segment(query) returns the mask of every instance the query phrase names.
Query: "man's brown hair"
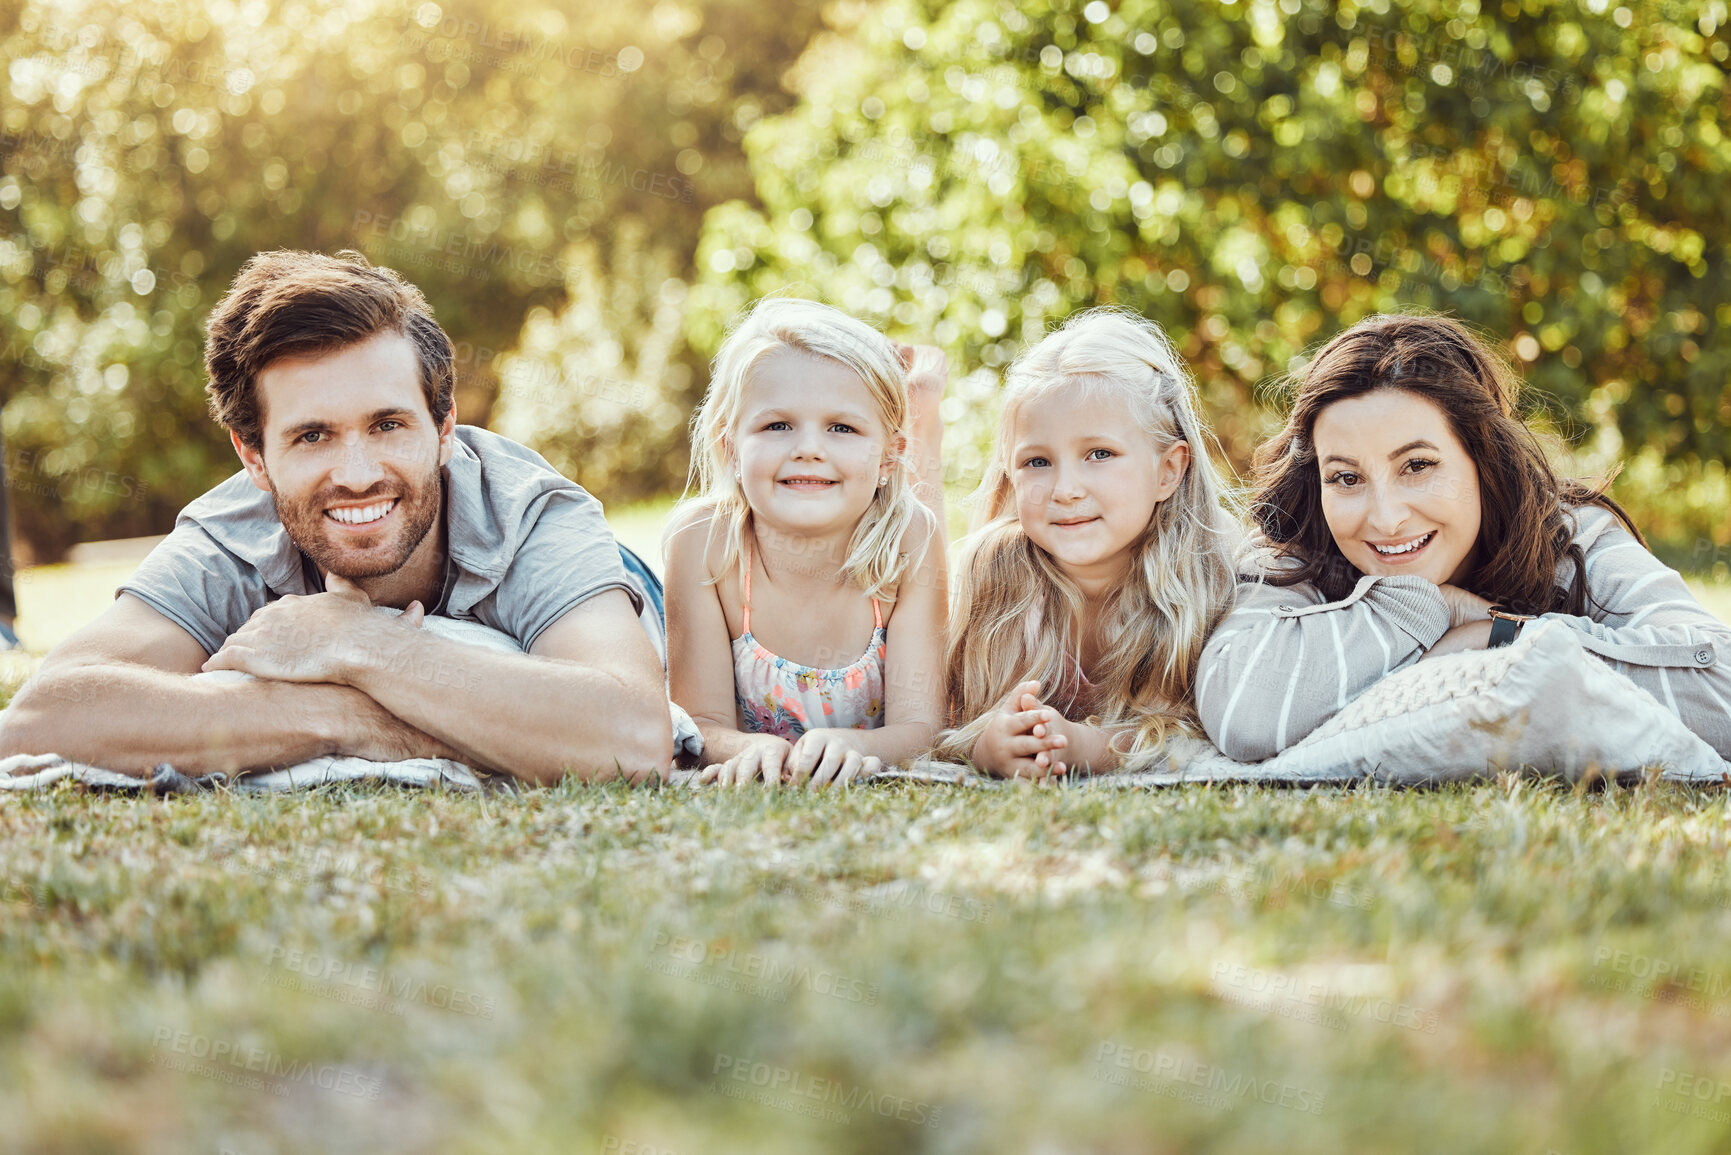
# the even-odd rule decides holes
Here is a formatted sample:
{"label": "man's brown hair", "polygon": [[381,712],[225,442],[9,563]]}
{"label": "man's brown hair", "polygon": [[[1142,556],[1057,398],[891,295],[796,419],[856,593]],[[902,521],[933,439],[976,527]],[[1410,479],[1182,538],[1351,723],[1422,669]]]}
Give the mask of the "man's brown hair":
{"label": "man's brown hair", "polygon": [[258,374],[278,358],[321,354],[361,342],[388,330],[407,336],[415,347],[423,390],[435,426],[443,423],[452,408],[455,377],[453,343],[433,319],[431,308],[420,290],[389,268],[372,266],[359,252],[344,251],[332,256],[304,251],[280,250],[257,254],[248,260],[208,319],[205,357],[211,413],[249,448],[261,450],[263,418],[257,387]]}

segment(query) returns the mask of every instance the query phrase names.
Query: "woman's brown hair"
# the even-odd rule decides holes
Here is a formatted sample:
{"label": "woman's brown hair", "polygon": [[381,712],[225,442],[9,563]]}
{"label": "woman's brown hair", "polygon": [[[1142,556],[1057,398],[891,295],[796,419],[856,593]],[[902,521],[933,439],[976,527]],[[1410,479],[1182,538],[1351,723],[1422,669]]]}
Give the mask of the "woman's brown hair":
{"label": "woman's brown hair", "polygon": [[[1324,518],[1314,434],[1316,419],[1329,405],[1383,388],[1402,389],[1438,405],[1478,469],[1481,510],[1477,567],[1463,584],[1473,592],[1524,613],[1586,613],[1587,599],[1583,553],[1574,540],[1572,507],[1593,504],[1609,509],[1641,541],[1627,513],[1604,492],[1609,479],[1597,485],[1557,476],[1536,433],[1517,414],[1520,379],[1508,363],[1456,319],[1434,315],[1374,315],[1338,335],[1286,383],[1293,399],[1286,426],[1256,452],[1252,517],[1276,553],[1298,564],[1277,568],[1267,579],[1278,586],[1312,581],[1330,601],[1345,598],[1362,575],[1342,554]],[[1563,559],[1574,562],[1568,588],[1557,585]]]}

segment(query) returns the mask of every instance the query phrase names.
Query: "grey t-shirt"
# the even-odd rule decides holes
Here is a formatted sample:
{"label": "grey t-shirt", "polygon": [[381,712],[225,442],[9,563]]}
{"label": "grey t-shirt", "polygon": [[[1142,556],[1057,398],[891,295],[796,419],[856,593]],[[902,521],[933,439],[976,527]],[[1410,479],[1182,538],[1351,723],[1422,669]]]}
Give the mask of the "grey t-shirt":
{"label": "grey t-shirt", "polygon": [[[640,615],[645,610],[641,593],[629,579],[599,502],[529,448],[481,428],[459,425],[454,455],[444,470],[447,556],[441,603],[430,611],[456,619],[480,622],[514,638],[526,652],[546,628],[579,603],[613,587],[627,591]],[[175,528],[146,558],[118,592],[133,594],[185,630],[212,654],[262,606],[282,596],[322,592],[323,576],[288,536],[276,514],[273,499],[241,471],[194,501],[180,513]]]}

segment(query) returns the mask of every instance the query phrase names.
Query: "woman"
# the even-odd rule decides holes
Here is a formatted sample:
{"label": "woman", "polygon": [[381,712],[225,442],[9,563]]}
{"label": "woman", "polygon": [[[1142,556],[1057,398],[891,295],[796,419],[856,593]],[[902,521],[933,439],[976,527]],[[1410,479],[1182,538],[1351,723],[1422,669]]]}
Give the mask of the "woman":
{"label": "woman", "polygon": [[1204,647],[1197,704],[1205,729],[1225,754],[1240,761],[1263,760],[1298,742],[1375,681],[1426,657],[1508,643],[1534,617],[1555,619],[1580,632],[1583,646],[1639,685],[1728,758],[1731,750],[1731,630],[1698,604],[1680,577],[1652,555],[1622,509],[1599,489],[1555,476],[1534,433],[1514,413],[1519,383],[1509,366],[1456,321],[1438,316],[1373,316],[1334,338],[1295,379],[1295,402],[1285,428],[1257,452],[1253,515],[1266,549],[1239,590],[1238,606]]}

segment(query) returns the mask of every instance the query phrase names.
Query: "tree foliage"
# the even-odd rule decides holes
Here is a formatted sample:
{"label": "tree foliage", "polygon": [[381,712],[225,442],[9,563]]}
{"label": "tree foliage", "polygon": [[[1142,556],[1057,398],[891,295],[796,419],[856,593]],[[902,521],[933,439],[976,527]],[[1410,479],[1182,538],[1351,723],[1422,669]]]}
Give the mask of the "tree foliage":
{"label": "tree foliage", "polygon": [[556,1],[288,0],[0,0],[0,376],[9,471],[21,530],[41,557],[83,538],[163,531],[184,502],[235,468],[223,435],[204,413],[201,322],[243,259],[266,247],[357,248],[421,284],[459,347],[459,414],[530,442],[571,475],[610,498],[676,487],[686,470],[685,421],[726,321],[753,296],[798,285],[907,336],[934,336],[970,374],[947,404],[960,480],[977,469],[1000,366],[1048,324],[1089,303],[1118,301],[1163,322],[1194,365],[1223,442],[1240,463],[1272,421],[1266,386],[1321,340],[1368,312],[1411,305],[1451,310],[1493,334],[1522,362],[1549,419],[1601,455],[1637,454],[1643,484],[1685,496],[1695,530],[1731,544],[1721,498],[1731,413],[1726,188],[1726,4],[1505,3],[1140,0],[852,0],[831,6],[823,35],[817,1],[675,0],[574,12]]}
{"label": "tree foliage", "polygon": [[345,3],[324,0],[127,3],[118,0],[0,3],[0,61],[7,93],[0,115],[0,389],[4,389],[7,460],[21,530],[39,556],[83,538],[165,530],[182,504],[236,467],[224,434],[204,415],[201,321],[247,256],[268,248],[357,249],[419,283],[458,346],[460,419],[509,424],[587,485],[609,493],[655,492],[683,474],[683,421],[699,376],[679,334],[678,312],[705,208],[751,191],[739,137],[755,118],[787,104],[779,79],[818,23],[815,4],[770,7],[738,0],[590,8],[579,21],[557,2]]}
{"label": "tree foliage", "polygon": [[[1414,307],[1450,311],[1482,329],[1520,360],[1541,412],[1564,433],[1605,453],[1642,451],[1724,486],[1720,462],[1731,448],[1731,283],[1728,178],[1725,5],[1532,0],[1520,3],[1149,0],[896,0],[864,8],[807,52],[798,69],[799,105],[748,134],[759,206],[736,201],[711,212],[698,259],[704,276],[693,336],[710,348],[724,318],[754,296],[797,285],[889,328],[935,335],[960,364],[995,368],[1071,310],[1098,303],[1122,303],[1163,323],[1194,367],[1223,443],[1241,464],[1272,422],[1267,386],[1333,333],[1372,312]],[[976,469],[995,386],[989,373],[966,382],[945,413],[965,434],[958,470]]]}

